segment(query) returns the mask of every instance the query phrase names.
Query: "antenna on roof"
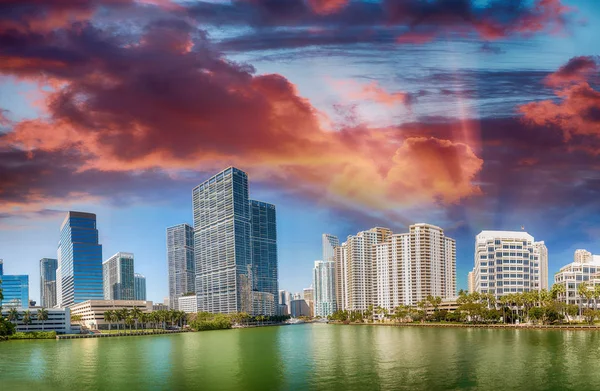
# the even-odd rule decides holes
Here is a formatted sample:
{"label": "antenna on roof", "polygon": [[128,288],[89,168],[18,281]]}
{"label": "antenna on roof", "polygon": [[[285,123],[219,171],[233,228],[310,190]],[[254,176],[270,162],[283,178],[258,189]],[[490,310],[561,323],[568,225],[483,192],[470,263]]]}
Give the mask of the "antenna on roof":
{"label": "antenna on roof", "polygon": [[525,228],[523,224],[521,227],[521,231],[522,229],[524,232]]}

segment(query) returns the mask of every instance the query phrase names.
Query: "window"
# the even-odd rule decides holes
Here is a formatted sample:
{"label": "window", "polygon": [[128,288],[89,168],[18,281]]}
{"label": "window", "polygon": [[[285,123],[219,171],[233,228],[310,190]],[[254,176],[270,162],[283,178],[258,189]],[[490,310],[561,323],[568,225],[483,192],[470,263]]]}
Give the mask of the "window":
{"label": "window", "polygon": [[498,272],[502,272],[503,268],[502,270],[502,267],[497,267],[496,270]]}

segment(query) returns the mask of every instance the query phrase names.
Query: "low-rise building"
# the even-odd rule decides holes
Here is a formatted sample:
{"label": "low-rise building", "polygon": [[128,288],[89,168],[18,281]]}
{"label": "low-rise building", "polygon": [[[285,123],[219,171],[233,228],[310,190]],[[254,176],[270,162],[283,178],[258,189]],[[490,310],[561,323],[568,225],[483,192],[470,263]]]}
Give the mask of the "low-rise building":
{"label": "low-rise building", "polygon": [[152,310],[155,311],[165,310],[169,310],[169,306],[163,303],[154,303],[152,306]]}
{"label": "low-rise building", "polygon": [[178,301],[177,305],[177,309],[184,312],[189,313],[197,313],[198,311],[198,303],[197,296],[195,295],[191,295],[187,296],[182,296],[175,299]]}
{"label": "low-rise building", "polygon": [[78,315],[82,316],[80,322],[83,327],[90,329],[104,329],[108,328],[108,322],[105,321],[104,316],[104,312],[111,310],[111,311],[125,309],[131,310],[138,307],[143,312],[153,312],[153,305],[152,301],[122,300],[89,300],[71,306],[71,316]]}
{"label": "low-rise building", "polygon": [[[580,301],[580,296],[578,292],[579,286],[582,282],[586,282],[590,286],[590,290],[593,290],[595,285],[600,285],[600,255],[593,255],[589,252],[585,250],[576,250],[574,256],[574,261],[564,266],[555,274],[554,283],[565,287],[565,293],[559,295],[559,299],[569,304],[575,304],[579,305]],[[584,304],[586,302],[584,298]]]}
{"label": "low-rise building", "polygon": [[[38,320],[37,315],[38,315],[37,310],[42,307],[31,307],[27,308],[15,308],[19,314],[18,320],[12,322],[16,323],[16,332],[54,331],[58,334],[70,334],[76,332],[71,327],[71,320],[69,308],[52,308],[46,309],[47,313],[47,320],[44,321]],[[23,322],[23,313],[28,310],[31,312],[31,323],[27,325]],[[10,309],[6,308],[2,308],[2,315],[6,318],[8,318]]]}

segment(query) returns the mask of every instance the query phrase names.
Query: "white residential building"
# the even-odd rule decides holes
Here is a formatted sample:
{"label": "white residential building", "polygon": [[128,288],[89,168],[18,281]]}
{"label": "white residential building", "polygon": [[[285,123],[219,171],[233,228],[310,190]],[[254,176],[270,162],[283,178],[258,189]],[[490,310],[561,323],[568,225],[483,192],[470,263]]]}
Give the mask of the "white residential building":
{"label": "white residential building", "polygon": [[472,271],[468,273],[468,291],[469,293],[473,293],[474,291],[474,275],[473,271]]}
{"label": "white residential building", "polygon": [[476,236],[475,249],[475,256],[473,274],[473,290],[480,293],[494,293],[498,298],[506,294],[524,292],[535,290],[547,289],[548,253],[544,242],[535,242],[534,237],[524,231],[483,231]]}
{"label": "white residential building", "polygon": [[[71,321],[69,308],[46,308],[48,319],[43,322],[37,319],[37,310],[42,307],[31,307],[27,308],[18,308],[16,309],[20,315],[18,320],[16,320],[16,332],[51,331],[56,331],[57,334],[69,334],[79,332],[78,328],[71,329]],[[26,326],[23,322],[23,313],[28,310],[31,312],[31,323]],[[8,308],[3,308],[2,315],[6,318],[8,317],[10,309]]]}
{"label": "white residential building", "polygon": [[188,313],[198,313],[198,300],[196,294],[192,295],[176,297],[178,302],[177,305],[178,310]]}
{"label": "white residential building", "polygon": [[579,305],[580,297],[578,293],[579,286],[583,281],[590,285],[589,289],[594,289],[594,285],[600,285],[600,255],[593,255],[589,252],[585,250],[576,250],[574,256],[574,261],[564,266],[554,275],[554,284],[565,286],[565,293],[558,298],[569,304],[575,304]]}
{"label": "white residential building", "polygon": [[315,308],[314,310],[315,316],[326,317],[332,314],[336,311],[337,307],[335,299],[335,267],[334,262],[328,261],[319,261],[314,262],[313,276],[314,298],[315,304]]}

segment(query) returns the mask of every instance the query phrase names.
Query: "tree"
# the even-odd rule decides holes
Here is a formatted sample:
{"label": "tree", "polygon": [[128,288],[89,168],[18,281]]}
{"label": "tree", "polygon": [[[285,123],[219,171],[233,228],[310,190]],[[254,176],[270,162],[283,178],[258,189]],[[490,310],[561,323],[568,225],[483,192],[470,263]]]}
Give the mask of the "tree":
{"label": "tree", "polygon": [[137,332],[138,326],[138,321],[141,317],[142,316],[142,312],[139,308],[135,307],[131,310],[131,313],[130,313],[133,318],[135,322],[135,328]]}
{"label": "tree", "polygon": [[579,297],[579,315],[582,316],[583,314],[583,308],[582,310],[583,304],[583,300],[584,296],[587,299],[590,294],[587,283],[585,282],[581,282],[577,288],[577,290]]}
{"label": "tree", "polygon": [[30,311],[28,310],[23,313],[22,323],[26,325],[26,331],[28,331],[28,327],[32,322],[32,315]]}
{"label": "tree", "polygon": [[108,310],[104,312],[103,315],[105,321],[108,322],[109,330],[110,331],[111,331],[112,321],[112,311],[110,310]]}
{"label": "tree", "polygon": [[128,326],[129,326],[129,332],[131,335],[131,328],[135,321],[132,315],[130,313],[124,320],[125,323],[124,324]]}
{"label": "tree", "polygon": [[598,310],[598,301],[600,298],[600,283],[599,285],[595,285],[593,291],[593,295],[595,303],[595,310]]}
{"label": "tree", "polygon": [[14,308],[14,307],[10,309],[8,313],[8,319],[9,321],[14,323],[15,327],[20,317],[20,315],[16,308]]}
{"label": "tree", "polygon": [[44,331],[44,327],[45,323],[48,319],[48,310],[44,308],[40,308],[37,312],[37,318],[42,324],[42,331]]}

